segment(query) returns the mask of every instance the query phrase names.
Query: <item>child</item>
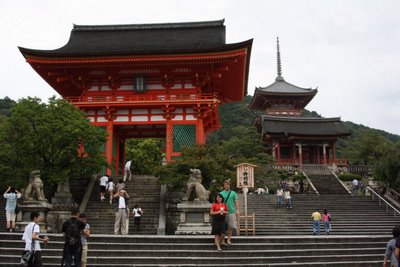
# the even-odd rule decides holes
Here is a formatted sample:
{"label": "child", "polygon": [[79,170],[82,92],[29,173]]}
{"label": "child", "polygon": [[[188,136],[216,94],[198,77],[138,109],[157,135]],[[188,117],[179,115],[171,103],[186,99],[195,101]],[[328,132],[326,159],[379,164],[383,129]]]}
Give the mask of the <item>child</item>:
{"label": "child", "polygon": [[107,189],[109,193],[110,197],[110,204],[112,204],[112,202],[114,191],[114,183],[112,178],[110,178],[108,183],[107,185]]}
{"label": "child", "polygon": [[132,213],[134,217],[134,222],[136,230],[139,231],[140,229],[140,225],[141,219],[143,212],[141,208],[140,208],[138,204],[135,204],[133,209]]}

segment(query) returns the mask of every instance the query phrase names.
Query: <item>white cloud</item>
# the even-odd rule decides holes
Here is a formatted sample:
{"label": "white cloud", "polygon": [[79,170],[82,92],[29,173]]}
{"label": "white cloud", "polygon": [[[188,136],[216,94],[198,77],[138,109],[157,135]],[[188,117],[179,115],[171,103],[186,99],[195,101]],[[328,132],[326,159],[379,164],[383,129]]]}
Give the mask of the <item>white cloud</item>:
{"label": "white cloud", "polygon": [[400,2],[396,0],[331,0],[325,1],[313,0],[249,1],[209,0],[195,1],[187,0],[157,1],[121,0],[117,1],[101,0],[58,0],[40,0],[30,1],[0,0],[0,33],[2,37],[0,49],[2,83],[0,87],[0,97],[8,96],[13,99],[29,96],[37,96],[46,99],[56,93],[24,60],[16,47],[20,46],[37,49],[56,49],[66,44],[73,24],[128,24],[213,20],[225,18],[228,43],[238,42],[254,38],[249,79],[248,90],[251,95],[255,87],[270,85],[276,77],[276,36],[280,37],[283,71],[283,75],[288,82],[303,87],[318,87],[319,93],[306,108],[316,111],[324,116],[341,116],[343,120],[351,121],[390,132],[400,134],[398,90],[398,81],[400,66]]}

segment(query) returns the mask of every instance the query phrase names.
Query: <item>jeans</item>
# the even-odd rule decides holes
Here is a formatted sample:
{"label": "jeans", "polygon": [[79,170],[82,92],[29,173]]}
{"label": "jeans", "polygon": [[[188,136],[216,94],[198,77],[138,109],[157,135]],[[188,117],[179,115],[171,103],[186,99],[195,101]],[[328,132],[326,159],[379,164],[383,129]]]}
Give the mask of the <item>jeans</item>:
{"label": "jeans", "polygon": [[277,205],[278,207],[282,205],[283,203],[283,196],[278,196],[276,197],[277,203]]}
{"label": "jeans", "polygon": [[292,208],[292,198],[288,198],[290,199],[287,199],[287,206],[288,208]]}
{"label": "jeans", "polygon": [[64,248],[63,265],[61,266],[70,267],[72,266],[72,257],[74,257],[74,259],[75,267],[81,267],[82,247],[80,244],[76,246],[70,246],[66,244],[65,243]]}
{"label": "jeans", "polygon": [[313,223],[313,232],[315,236],[315,234],[319,235],[320,233],[320,221],[316,220],[314,220]]}
{"label": "jeans", "polygon": [[330,230],[330,222],[328,221],[324,221],[324,229],[326,234],[329,234]]}

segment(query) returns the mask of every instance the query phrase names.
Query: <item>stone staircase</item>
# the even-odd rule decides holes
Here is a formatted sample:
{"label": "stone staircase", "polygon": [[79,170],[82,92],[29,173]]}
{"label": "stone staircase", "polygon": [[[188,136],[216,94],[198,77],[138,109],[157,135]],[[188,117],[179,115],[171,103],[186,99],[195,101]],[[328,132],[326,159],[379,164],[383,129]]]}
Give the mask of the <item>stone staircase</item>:
{"label": "stone staircase", "polygon": [[[130,217],[129,224],[129,234],[141,234],[152,235],[157,234],[157,230],[159,217],[160,186],[154,176],[140,176],[136,175],[132,177],[132,181],[126,181],[126,189],[130,197],[129,204],[131,212],[135,203],[139,204],[143,211],[140,230],[137,233],[134,228],[133,217]],[[109,196],[106,192],[106,199],[102,202],[99,197],[99,186],[97,182],[94,188],[85,211],[88,218],[87,220],[92,229],[92,233],[113,234],[115,218],[113,205],[109,204]],[[118,179],[118,177],[113,180]]]}
{"label": "stone staircase", "polygon": [[[384,206],[379,206],[378,201],[365,196],[353,197],[349,195],[341,194],[312,195],[308,194],[292,194],[293,200],[293,209],[288,209],[284,206],[277,209],[275,195],[266,195],[248,194],[248,213],[250,214],[254,211],[256,215],[256,235],[312,235],[311,214],[317,209],[322,213],[326,208],[332,217],[332,230],[331,235],[390,235],[393,227],[400,223],[400,216],[394,217],[393,211],[387,212]],[[240,199],[240,203],[243,204],[243,195],[239,193]],[[323,234],[323,225],[320,233]],[[242,216],[244,208],[242,207]]]}
{"label": "stone staircase", "polygon": [[[381,266],[386,243],[389,238],[389,235],[371,236],[365,235],[351,236],[278,236],[234,237],[232,246],[223,248],[222,252],[215,251],[212,236],[158,236],[130,235],[126,236],[104,235],[92,235],[89,240],[88,266],[96,267],[153,266],[163,267],[172,266],[303,266],[344,266],[359,267]],[[25,244],[21,240],[21,233],[0,233],[0,266],[8,267],[19,266],[19,259]],[[55,267],[60,265],[63,243],[63,237],[59,234],[49,234],[50,242],[46,246],[42,246],[42,255],[44,266]]]}
{"label": "stone staircase", "polygon": [[308,174],[308,177],[316,188],[319,194],[348,194],[347,190],[343,187],[343,186],[337,179],[334,175],[330,174],[321,175],[315,174]]}

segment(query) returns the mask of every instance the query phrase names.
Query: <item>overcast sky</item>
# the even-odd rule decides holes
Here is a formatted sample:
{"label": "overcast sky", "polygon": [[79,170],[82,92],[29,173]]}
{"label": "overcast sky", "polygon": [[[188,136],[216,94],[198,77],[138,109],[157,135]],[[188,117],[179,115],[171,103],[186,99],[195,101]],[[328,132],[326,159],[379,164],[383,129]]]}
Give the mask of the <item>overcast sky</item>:
{"label": "overcast sky", "polygon": [[16,46],[37,49],[56,49],[67,43],[73,25],[127,24],[198,21],[225,19],[227,44],[253,39],[248,88],[249,95],[253,95],[255,87],[266,86],[274,82],[276,75],[276,37],[280,37],[280,45],[282,64],[282,75],[288,83],[307,88],[318,88],[318,93],[306,108],[317,112],[325,117],[340,117],[344,121],[350,121],[400,135],[400,104],[399,91],[400,69],[400,0],[394,0],[281,0],[277,1],[259,0],[195,0],[161,0],[157,1],[145,0],[57,0],[0,0],[0,63],[1,73],[0,98],[7,96],[15,100],[29,96],[36,96],[46,100],[56,93],[24,60]]}

